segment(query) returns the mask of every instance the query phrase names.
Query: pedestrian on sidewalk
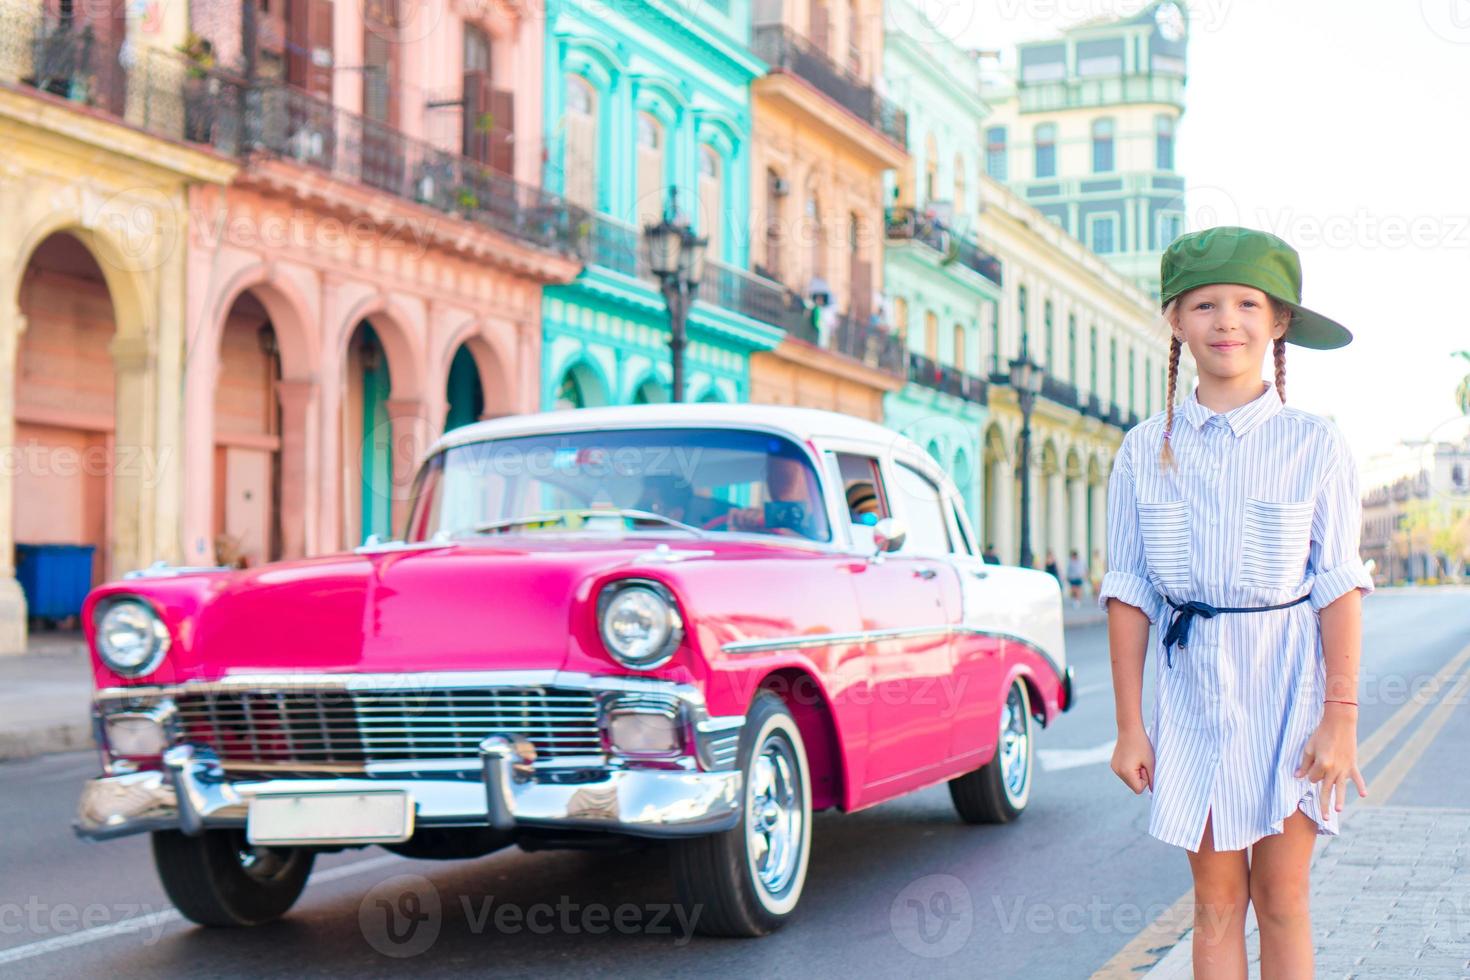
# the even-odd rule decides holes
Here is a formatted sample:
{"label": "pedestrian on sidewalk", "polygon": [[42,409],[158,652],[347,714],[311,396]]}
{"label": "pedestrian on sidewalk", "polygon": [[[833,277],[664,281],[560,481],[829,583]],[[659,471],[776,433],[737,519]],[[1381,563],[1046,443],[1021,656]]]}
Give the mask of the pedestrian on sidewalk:
{"label": "pedestrian on sidewalk", "polygon": [[1048,548],[1045,557],[1044,569],[1046,573],[1052,575],[1060,586],[1061,580],[1061,573],[1055,553]]}
{"label": "pedestrian on sidewalk", "polygon": [[[1250,229],[1218,227],[1182,235],[1165,250],[1161,264],[1163,316],[1172,332],[1165,409],[1126,433],[1109,479],[1109,562],[1097,600],[1108,613],[1118,735],[1112,769],[1136,793],[1151,792],[1149,834],[1187,850],[1195,896],[1193,959],[1196,978],[1246,976],[1244,928],[1248,902],[1256,905],[1263,976],[1311,976],[1313,947],[1308,900],[1308,867],[1317,835],[1337,835],[1348,782],[1368,792],[1357,764],[1357,677],[1361,639],[1361,600],[1375,588],[1357,553],[1362,521],[1356,468],[1345,439],[1333,421],[1285,405],[1286,343],[1331,350],[1353,339],[1344,326],[1301,306],[1298,253],[1278,237]],[[1140,695],[1150,622],[1157,624],[1154,712],[1145,729]],[[1178,362],[1187,343],[1198,369],[1198,387],[1174,410]],[[1274,387],[1261,379],[1267,348],[1274,357]]]}
{"label": "pedestrian on sidewalk", "polygon": [[1067,573],[1073,607],[1077,608],[1081,606],[1083,588],[1085,581],[1085,571],[1082,560],[1077,550],[1073,548],[1070,552],[1067,567]]}

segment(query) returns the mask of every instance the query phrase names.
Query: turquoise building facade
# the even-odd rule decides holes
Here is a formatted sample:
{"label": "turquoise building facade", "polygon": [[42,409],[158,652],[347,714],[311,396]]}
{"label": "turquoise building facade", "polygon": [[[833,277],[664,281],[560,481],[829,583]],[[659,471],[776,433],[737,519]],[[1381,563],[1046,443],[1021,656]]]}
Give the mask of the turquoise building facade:
{"label": "turquoise building facade", "polygon": [[980,133],[988,108],[981,99],[976,63],[931,25],[911,0],[888,0],[884,68],[887,92],[908,114],[909,171],[890,175],[885,223],[884,281],[893,320],[906,338],[908,363],[906,386],[885,396],[885,423],[919,443],[950,473],[984,542],[981,438],[987,422],[988,375],[999,340],[1002,271],[1000,262],[977,246],[971,234],[979,221]]}
{"label": "turquoise building facade", "polygon": [[738,401],[749,398],[749,355],[776,347],[785,332],[757,315],[772,304],[767,285],[747,273],[750,235],[750,83],[766,69],[750,52],[750,0],[672,4],[654,0],[613,4],[552,0],[548,6],[544,103],[546,144],[545,186],[589,211],[587,266],[575,282],[543,290],[542,396],[544,409],[668,401],[672,376],[667,309],[643,258],[642,227],[660,219],[673,189],[678,212],[709,240],[707,270],[689,317],[685,400]]}

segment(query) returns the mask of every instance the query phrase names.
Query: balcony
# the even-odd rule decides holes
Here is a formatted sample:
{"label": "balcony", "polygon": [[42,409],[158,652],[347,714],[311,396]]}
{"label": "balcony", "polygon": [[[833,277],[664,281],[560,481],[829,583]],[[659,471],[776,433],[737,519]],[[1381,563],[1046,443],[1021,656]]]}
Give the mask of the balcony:
{"label": "balcony", "polygon": [[858,76],[836,64],[821,50],[783,25],[771,24],[755,27],[752,52],[767,64],[772,71],[786,71],[800,77],[871,127],[901,146],[907,144],[907,115],[901,108],[878,94],[870,85]]}
{"label": "balcony", "polygon": [[1096,394],[1088,395],[1086,404],[1083,410],[1084,414],[1100,420],[1105,420],[1105,414],[1102,407],[1101,399]]}
{"label": "balcony", "polygon": [[47,11],[37,4],[35,9],[0,5],[0,81],[34,89],[158,137],[204,146],[231,156],[240,151],[240,121],[247,91],[241,79],[207,69],[174,52],[145,47],[124,61],[119,38],[104,37],[92,25]]}
{"label": "balcony", "polygon": [[924,355],[911,351],[907,355],[907,380],[912,383],[975,403],[986,403],[988,390],[985,380],[950,366],[941,364]]}
{"label": "balcony", "polygon": [[906,240],[919,241],[944,256],[942,264],[957,263],[977,273],[997,286],[1002,286],[1002,272],[1000,260],[986,252],[967,237],[953,231],[936,218],[925,215],[910,207],[885,208],[885,237],[889,240],[901,241]]}
{"label": "balcony", "polygon": [[590,225],[587,213],[545,190],[519,183],[479,162],[407,136],[393,127],[344,110],[295,87],[274,83],[260,83],[252,91],[246,118],[245,145],[348,182],[365,185],[405,201],[419,204],[515,238],[530,245],[567,255],[583,255]]}
{"label": "balcony", "polygon": [[[695,298],[759,321],[790,330],[805,314],[798,298],[787,287],[764,277],[707,258],[703,280]],[[648,267],[642,241],[642,232],[635,226],[618,221],[606,215],[598,214],[591,217],[587,253],[589,263],[657,286],[657,280]]]}
{"label": "balcony", "polygon": [[1017,91],[1020,111],[1026,113],[1125,104],[1163,104],[1184,108],[1185,78],[1181,75],[1139,74],[1088,78],[1072,78],[1039,82],[1021,83]]}
{"label": "balcony", "polygon": [[899,376],[905,375],[906,351],[902,340],[884,327],[869,323],[862,323],[850,315],[833,312],[821,316],[822,326],[817,326],[812,315],[806,315],[787,329],[790,336],[819,348],[842,354],[877,370]]}
{"label": "balcony", "polygon": [[1080,402],[1076,387],[1051,374],[1044,374],[1041,393],[1042,397],[1062,406],[1073,409],[1080,409]]}

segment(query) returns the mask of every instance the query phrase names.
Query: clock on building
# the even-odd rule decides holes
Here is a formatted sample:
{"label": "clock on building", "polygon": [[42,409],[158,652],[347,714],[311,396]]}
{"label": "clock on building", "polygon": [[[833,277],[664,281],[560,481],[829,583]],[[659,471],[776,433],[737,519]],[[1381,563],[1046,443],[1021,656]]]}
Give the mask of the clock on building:
{"label": "clock on building", "polygon": [[1161,35],[1166,40],[1170,42],[1176,42],[1184,38],[1186,27],[1184,16],[1178,4],[1174,2],[1166,2],[1158,7],[1155,13],[1155,21]]}

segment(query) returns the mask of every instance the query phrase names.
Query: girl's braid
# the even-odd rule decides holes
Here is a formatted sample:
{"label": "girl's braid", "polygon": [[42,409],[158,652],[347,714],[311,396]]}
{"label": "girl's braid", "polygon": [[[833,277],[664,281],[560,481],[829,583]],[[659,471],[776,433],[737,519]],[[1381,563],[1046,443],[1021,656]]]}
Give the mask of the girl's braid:
{"label": "girl's braid", "polygon": [[1284,337],[1274,339],[1274,352],[1275,386],[1281,401],[1284,405],[1286,401],[1285,379],[1286,365],[1286,342]]}
{"label": "girl's braid", "polygon": [[1172,426],[1175,412],[1175,400],[1179,361],[1182,349],[1182,342],[1176,337],[1171,337],[1166,394],[1166,417],[1160,461],[1161,469],[1175,469],[1175,461],[1171,443]]}

